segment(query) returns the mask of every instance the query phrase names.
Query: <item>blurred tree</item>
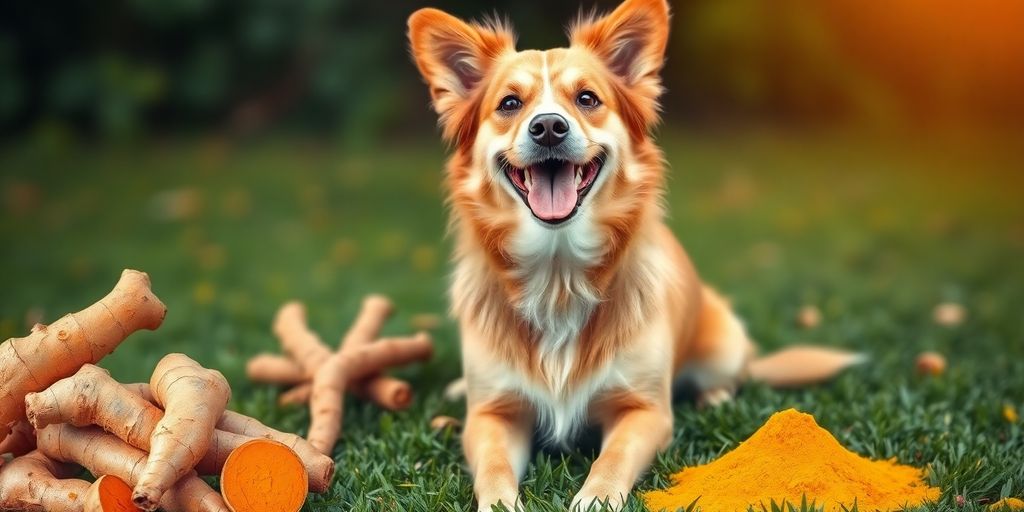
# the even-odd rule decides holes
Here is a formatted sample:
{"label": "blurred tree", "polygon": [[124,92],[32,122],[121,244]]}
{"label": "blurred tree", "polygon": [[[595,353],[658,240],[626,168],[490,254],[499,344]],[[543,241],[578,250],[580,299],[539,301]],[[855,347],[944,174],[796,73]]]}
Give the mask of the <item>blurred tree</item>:
{"label": "blurred tree", "polygon": [[[349,0],[177,0],[169,3],[146,0],[42,0],[10,3],[0,21],[0,130],[11,135],[43,125],[104,138],[122,139],[145,134],[215,130],[252,134],[269,128],[339,134],[341,140],[361,144],[382,137],[421,132],[434,122],[425,90],[406,53],[405,18],[423,2],[408,0],[369,2]],[[868,6],[855,0],[674,0],[675,25],[665,74],[667,118],[689,122],[891,123],[970,118],[994,125],[1021,125],[1024,119],[1024,31],[1019,30],[1024,8],[1018,0],[982,0],[970,7],[955,0],[912,0]],[[494,13],[506,14],[520,30],[520,47],[564,46],[564,25],[576,17],[581,7],[574,2],[548,2],[439,0],[436,5],[468,19]],[[596,8],[610,10],[617,1],[600,0]]]}

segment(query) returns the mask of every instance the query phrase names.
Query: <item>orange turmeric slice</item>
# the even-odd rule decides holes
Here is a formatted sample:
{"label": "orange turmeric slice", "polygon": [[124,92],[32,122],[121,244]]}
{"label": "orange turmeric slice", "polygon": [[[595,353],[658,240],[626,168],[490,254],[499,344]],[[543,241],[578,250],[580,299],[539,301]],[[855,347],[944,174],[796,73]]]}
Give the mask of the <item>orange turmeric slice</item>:
{"label": "orange turmeric slice", "polygon": [[230,454],[224,465],[221,475],[221,491],[227,505],[232,512],[296,512],[300,510],[307,496],[307,473],[299,457],[288,447],[278,442],[266,439],[255,439],[241,445]]}
{"label": "orange turmeric slice", "polygon": [[85,498],[84,512],[135,512],[139,510],[132,502],[132,489],[126,482],[114,475],[101,475],[89,489]]}

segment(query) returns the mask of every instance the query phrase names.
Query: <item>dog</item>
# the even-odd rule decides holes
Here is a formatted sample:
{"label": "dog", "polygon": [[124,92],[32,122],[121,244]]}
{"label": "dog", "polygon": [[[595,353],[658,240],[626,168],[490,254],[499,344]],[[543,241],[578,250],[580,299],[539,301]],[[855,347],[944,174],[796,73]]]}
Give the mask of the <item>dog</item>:
{"label": "dog", "polygon": [[610,14],[579,19],[570,27],[568,48],[516,51],[513,31],[499,20],[471,24],[432,7],[418,10],[407,21],[412,56],[427,85],[445,137],[452,149],[445,174],[455,255],[450,294],[452,311],[459,324],[468,412],[462,439],[479,511],[500,503],[511,509],[523,507],[517,490],[536,434],[557,445],[569,442],[584,424],[600,427],[603,446],[570,508],[580,511],[597,504],[620,510],[638,478],[673,437],[672,384],[684,373],[697,385],[701,403],[716,404],[731,398],[739,382],[749,373],[756,347],[726,300],[700,280],[686,252],[664,223],[665,164],[650,131],[659,119],[660,76],[671,24],[667,0],[626,0]]}

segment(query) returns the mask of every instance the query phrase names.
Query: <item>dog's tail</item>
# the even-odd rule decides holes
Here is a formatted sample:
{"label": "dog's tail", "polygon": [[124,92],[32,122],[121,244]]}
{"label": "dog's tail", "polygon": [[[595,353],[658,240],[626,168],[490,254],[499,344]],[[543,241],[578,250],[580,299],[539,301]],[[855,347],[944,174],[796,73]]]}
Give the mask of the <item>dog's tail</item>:
{"label": "dog's tail", "polygon": [[763,382],[774,388],[791,388],[809,385],[830,380],[849,367],[864,363],[869,359],[867,355],[863,354],[822,347],[802,345],[794,345],[765,356],[753,358],[748,365],[748,377],[752,380]]}

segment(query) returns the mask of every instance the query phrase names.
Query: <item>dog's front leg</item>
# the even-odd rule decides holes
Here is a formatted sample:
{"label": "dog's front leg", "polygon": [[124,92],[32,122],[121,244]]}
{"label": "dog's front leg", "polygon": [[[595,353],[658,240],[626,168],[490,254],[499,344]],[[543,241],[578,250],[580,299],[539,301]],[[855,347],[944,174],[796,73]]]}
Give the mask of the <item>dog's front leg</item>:
{"label": "dog's front leg", "polygon": [[668,404],[658,405],[633,405],[612,411],[603,422],[604,438],[600,455],[592,464],[590,473],[581,490],[574,498],[570,510],[583,512],[589,508],[600,509],[603,504],[614,510],[620,510],[624,505],[637,479],[649,466],[658,452],[666,447],[671,439],[672,427],[672,414]]}
{"label": "dog's front leg", "polygon": [[518,501],[518,483],[528,461],[532,432],[532,416],[522,404],[506,401],[493,401],[470,406],[463,436],[463,447],[474,481],[474,491],[480,511],[491,512],[492,506],[502,502],[509,510],[522,510],[522,503]]}

